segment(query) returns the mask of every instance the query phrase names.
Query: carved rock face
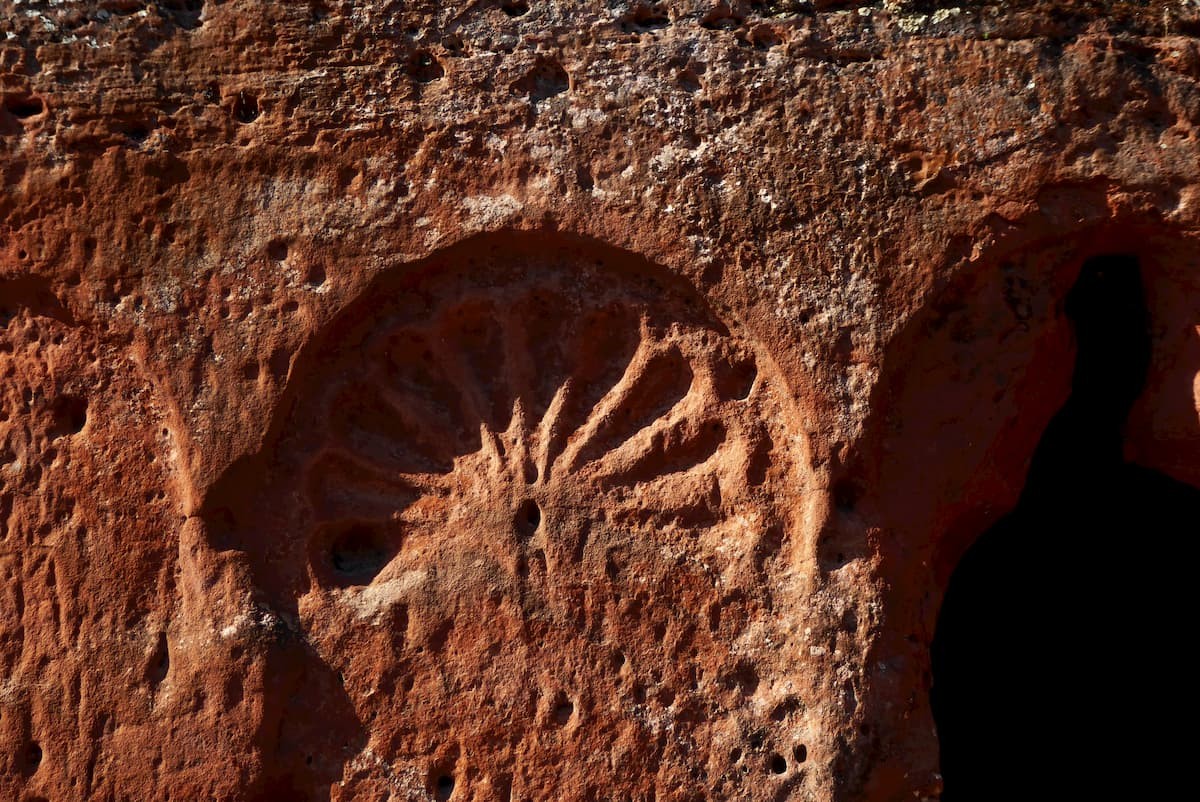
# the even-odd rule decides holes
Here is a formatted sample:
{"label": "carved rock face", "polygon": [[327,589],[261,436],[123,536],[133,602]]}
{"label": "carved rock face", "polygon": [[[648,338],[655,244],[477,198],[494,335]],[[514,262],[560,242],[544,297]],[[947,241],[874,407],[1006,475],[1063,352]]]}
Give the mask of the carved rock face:
{"label": "carved rock face", "polygon": [[[803,448],[788,431],[795,418],[771,361],[682,287],[636,259],[548,239],[534,247],[464,248],[377,284],[336,320],[293,369],[284,410],[259,458],[217,487],[210,499],[218,545],[244,551],[271,606],[292,612],[322,661],[341,677],[353,715],[369,733],[364,751],[347,757],[345,798],[366,798],[395,784],[445,795],[455,783],[484,798],[588,798],[588,794],[636,794],[651,774],[665,790],[764,797],[804,782],[808,744],[802,652],[792,647],[806,607],[796,531],[804,499]],[[583,763],[588,784],[569,791]]]}
{"label": "carved rock face", "polygon": [[[907,802],[940,794],[930,652],[945,591],[965,552],[1020,502],[1034,449],[1071,395],[1078,338],[1065,303],[1089,256],[1136,256],[1150,330],[1146,381],[1126,420],[1105,434],[1113,453],[1194,486],[1200,484],[1200,41],[1200,10],[1180,1],[1068,3],[578,1],[0,2],[0,799],[267,802],[592,799]],[[1153,585],[1191,588],[1171,527],[1160,536],[1109,538],[1117,572],[1098,586],[1164,631],[1132,627],[1145,653],[1167,654],[1192,624]],[[1036,756],[1021,723],[990,755],[1005,770],[1060,764],[1052,749]],[[1108,688],[1161,688],[1116,675],[1106,642],[1086,671],[1109,670]],[[1116,735],[1087,752],[1105,782],[1114,750],[1131,748]],[[1009,563],[1058,577],[1039,546]],[[1095,711],[1159,707],[1109,693]],[[1072,724],[1095,733],[1156,732],[1163,727]],[[1028,587],[1001,575],[999,594]]]}

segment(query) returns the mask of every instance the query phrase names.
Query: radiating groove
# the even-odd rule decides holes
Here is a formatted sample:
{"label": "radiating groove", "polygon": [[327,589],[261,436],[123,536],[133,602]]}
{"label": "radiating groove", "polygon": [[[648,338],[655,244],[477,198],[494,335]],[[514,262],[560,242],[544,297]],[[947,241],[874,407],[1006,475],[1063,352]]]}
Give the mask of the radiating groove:
{"label": "radiating groove", "polygon": [[541,421],[574,367],[570,362],[567,350],[575,335],[573,326],[579,322],[570,310],[570,305],[566,298],[556,293],[535,289],[525,295],[511,313],[521,335],[513,337],[511,352],[520,371],[514,384],[514,389],[524,401],[524,407],[531,421]]}
{"label": "radiating groove", "polygon": [[494,474],[501,474],[508,459],[508,450],[504,444],[500,434],[492,430],[485,424],[480,423],[481,453],[487,457],[487,463]]}
{"label": "radiating groove", "polygon": [[332,432],[348,449],[362,454],[378,464],[396,467],[407,466],[410,470],[435,467],[429,456],[420,452],[414,437],[408,436],[410,427],[395,412],[374,386],[356,386],[349,389],[334,401]]}
{"label": "radiating groove", "polygon": [[440,329],[443,338],[439,344],[444,363],[450,366],[448,375],[467,401],[466,413],[473,419],[485,422],[492,431],[506,431],[511,420],[512,400],[508,393],[503,345],[500,341],[500,330],[496,324],[493,304],[475,301],[462,304],[442,315]]}
{"label": "radiating groove", "polygon": [[308,472],[308,489],[319,519],[326,519],[365,515],[376,518],[384,519],[411,503],[422,494],[422,488],[414,487],[381,473],[372,466],[366,465],[350,456],[326,449],[311,465]]}
{"label": "radiating groove", "polygon": [[528,336],[528,326],[522,315],[509,306],[499,312],[501,327],[504,332],[505,356],[507,370],[508,395],[514,400],[514,418],[524,432],[532,431],[536,424],[536,419],[530,416],[538,413],[534,409],[537,393],[538,373]]}
{"label": "radiating groove", "polygon": [[484,362],[478,366],[481,383],[491,388],[491,422],[496,432],[508,432],[520,407],[519,400],[521,396],[516,382],[519,372],[521,338],[517,332],[522,328],[510,305],[492,305],[490,309],[492,317],[492,327],[498,338],[498,353],[501,358],[500,364]]}
{"label": "radiating groove", "polygon": [[546,453],[551,466],[558,461],[573,434],[587,425],[595,411],[623,380],[630,365],[638,359],[638,354],[650,346],[641,336],[640,323],[632,310],[610,307],[595,312],[581,324],[571,345],[572,363],[575,367],[573,375],[567,380],[561,405],[556,412],[556,424],[550,429],[551,437]]}
{"label": "radiating groove", "polygon": [[608,486],[646,482],[658,477],[687,472],[707,462],[721,447],[727,434],[725,425],[716,419],[702,417],[694,404],[687,404],[686,399],[675,407],[671,415],[658,421],[654,426],[645,429],[618,449],[609,452],[596,461],[598,467],[597,480]]}
{"label": "radiating groove", "polygon": [[618,448],[648,426],[665,415],[686,396],[693,379],[691,368],[676,346],[663,350],[649,350],[649,354],[636,356],[625,375],[611,393],[597,406],[594,414],[564,456],[564,463],[570,471],[600,458],[607,452]]}
{"label": "radiating groove", "polygon": [[446,433],[435,433],[404,401],[377,384],[355,384],[343,390],[335,400],[331,409],[333,429],[351,448],[362,451],[376,461],[391,465],[400,472],[444,472],[450,470],[452,465]]}
{"label": "radiating groove", "polygon": [[633,501],[623,506],[624,510],[636,520],[659,528],[671,525],[692,529],[706,528],[716,525],[721,519],[722,496],[719,482],[715,473],[706,470],[682,474],[678,473],[658,475],[637,486],[638,494]]}
{"label": "radiating groove", "polygon": [[378,392],[404,426],[406,435],[423,446],[426,454],[430,455],[431,462],[444,472],[449,470],[452,464],[454,450],[466,445],[470,448],[478,447],[476,440],[445,419],[445,415],[433,410],[423,401],[404,396],[389,388],[380,388]]}
{"label": "radiating groove", "polygon": [[433,494],[445,494],[447,490],[447,477],[445,473],[431,472],[407,472],[391,470],[356,453],[336,444],[330,444],[323,449],[313,463],[314,467],[324,462],[329,463],[333,466],[342,466],[342,472],[372,478],[380,484],[409,491]]}
{"label": "radiating groove", "polygon": [[470,425],[470,421],[485,421],[487,416],[483,412],[485,405],[476,388],[472,385],[468,376],[449,345],[439,344],[434,346],[435,351],[445,368],[445,375],[453,390],[452,409],[466,425],[473,437],[477,435],[476,428]]}
{"label": "radiating groove", "polygon": [[462,395],[445,374],[444,362],[425,335],[409,329],[394,333],[385,339],[382,355],[377,348],[375,356],[382,356],[379,366],[383,385],[388,389],[390,400],[397,409],[410,413],[409,421],[437,450],[456,449],[456,453],[467,453],[479,446],[471,427],[465,424],[461,409],[457,409]]}
{"label": "radiating groove", "polygon": [[534,454],[534,460],[540,477],[545,481],[551,476],[553,460],[556,453],[556,445],[564,441],[568,435],[562,432],[562,411],[565,407],[570,386],[564,384],[558,390],[549,405],[536,435],[537,441]]}
{"label": "radiating groove", "polygon": [[514,406],[513,424],[510,430],[512,437],[512,445],[508,457],[508,462],[513,475],[530,484],[535,483],[538,474],[536,456],[532,451],[536,447],[534,427],[537,423],[530,420],[525,408],[525,401],[518,396]]}

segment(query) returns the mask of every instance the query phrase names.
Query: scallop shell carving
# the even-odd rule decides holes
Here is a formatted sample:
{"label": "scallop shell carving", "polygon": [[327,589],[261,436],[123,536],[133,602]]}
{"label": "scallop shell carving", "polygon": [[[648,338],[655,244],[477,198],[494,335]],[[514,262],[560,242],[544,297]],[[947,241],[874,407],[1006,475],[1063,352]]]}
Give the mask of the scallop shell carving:
{"label": "scallop shell carving", "polygon": [[[556,779],[533,774],[533,767],[595,759],[596,793],[618,794],[637,772],[658,771],[665,788],[743,794],[744,762],[799,752],[792,713],[769,720],[774,730],[734,761],[728,747],[763,715],[751,699],[774,673],[786,673],[793,655],[754,657],[787,641],[780,613],[792,603],[785,587],[798,482],[783,383],[752,343],[711,314],[693,291],[633,257],[592,245],[475,243],[377,284],[332,323],[297,362],[279,418],[257,460],[219,485],[208,508],[234,510],[222,538],[249,557],[257,583],[274,604],[294,613],[323,660],[344,678],[347,697],[384,767],[346,756],[346,799],[386,790],[404,772],[435,797],[453,783],[479,798],[549,798]],[[576,798],[558,786],[553,798]]]}

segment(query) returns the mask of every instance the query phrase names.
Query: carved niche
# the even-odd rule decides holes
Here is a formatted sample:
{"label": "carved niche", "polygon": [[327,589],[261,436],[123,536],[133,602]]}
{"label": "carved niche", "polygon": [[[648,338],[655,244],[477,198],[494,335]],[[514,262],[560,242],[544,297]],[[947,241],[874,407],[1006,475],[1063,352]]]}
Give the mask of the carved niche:
{"label": "carved niche", "polygon": [[[789,433],[795,413],[773,363],[742,330],[718,318],[691,287],[635,256],[580,240],[513,235],[471,241],[382,278],[333,320],[298,358],[261,453],[233,467],[209,495],[205,509],[214,546],[243,554],[259,599],[291,622],[314,660],[339,677],[341,714],[358,732],[315,758],[282,733],[267,759],[293,787],[310,782],[296,766],[333,761],[312,776],[334,777],[346,799],[405,789],[447,799],[457,786],[476,798],[569,798],[636,793],[650,782],[674,793],[769,794],[804,783],[810,729],[798,632],[805,624],[804,551],[794,536],[804,496],[804,443]],[[310,694],[290,706],[283,721],[335,716]],[[595,788],[575,788],[567,776],[593,778]]]}

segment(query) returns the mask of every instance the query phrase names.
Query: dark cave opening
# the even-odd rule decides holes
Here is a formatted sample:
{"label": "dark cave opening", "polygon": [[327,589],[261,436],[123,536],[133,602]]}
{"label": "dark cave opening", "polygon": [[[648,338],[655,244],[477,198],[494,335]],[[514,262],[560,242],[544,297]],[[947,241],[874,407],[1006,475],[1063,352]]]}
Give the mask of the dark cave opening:
{"label": "dark cave opening", "polygon": [[1144,385],[1150,358],[1150,334],[1138,260],[1126,254],[1089,258],[1066,301],[1066,312],[1074,327],[1077,349],[1070,397],[1042,434],[1018,506],[970,546],[950,578],[932,646],[932,706],[940,743],[945,802],[1005,799],[1077,798],[1085,785],[1110,789],[1124,777],[1154,722],[1167,720],[1169,669],[1162,665],[1163,638],[1182,636],[1188,574],[1181,569],[1200,508],[1200,490],[1122,460],[1122,432],[1127,414]]}

